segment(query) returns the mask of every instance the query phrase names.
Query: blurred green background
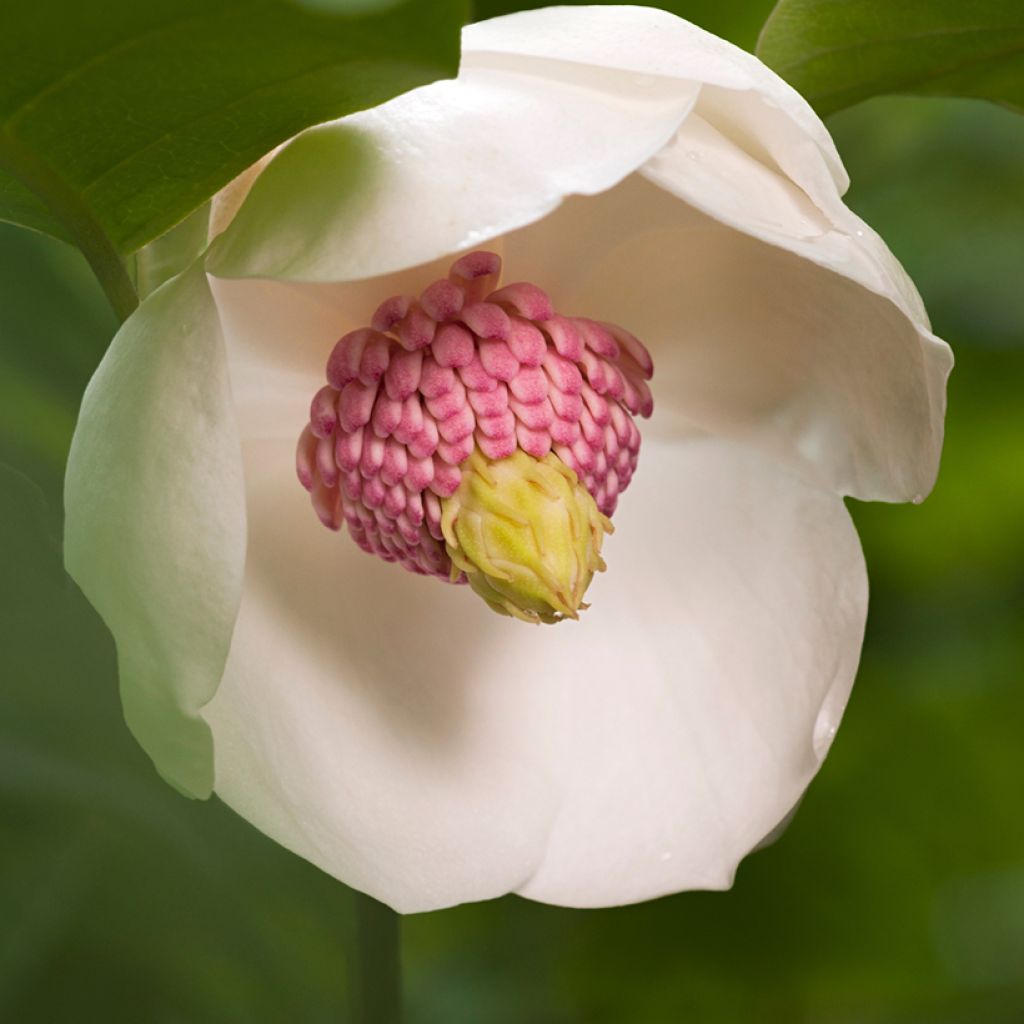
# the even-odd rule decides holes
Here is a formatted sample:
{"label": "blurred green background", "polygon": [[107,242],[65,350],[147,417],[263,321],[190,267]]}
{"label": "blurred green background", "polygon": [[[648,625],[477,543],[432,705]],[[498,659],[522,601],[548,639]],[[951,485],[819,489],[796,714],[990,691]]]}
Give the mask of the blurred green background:
{"label": "blurred green background", "polygon": [[[688,893],[632,908],[585,912],[555,909],[512,898],[404,920],[408,1017],[413,1024],[574,1024],[749,1021],[796,1024],[1020,1024],[1024,1015],[1024,424],[1024,118],[978,102],[886,98],[838,114],[829,121],[854,182],[848,202],[881,232],[918,282],[939,333],[957,349],[943,471],[936,491],[922,507],[854,506],[872,579],[872,605],[862,671],[833,752],[783,840],[747,860],[730,894]],[[115,326],[81,258],[59,243],[0,224],[0,463],[0,635],[0,1020],[23,1022],[331,1022],[344,1019],[350,900],[344,887],[277,847],[216,803],[189,803],[160,782],[122,724],[111,638],[59,566],[61,476],[79,397]],[[666,4],[751,49],[769,3]],[[500,2],[479,4],[481,14],[510,9]]]}

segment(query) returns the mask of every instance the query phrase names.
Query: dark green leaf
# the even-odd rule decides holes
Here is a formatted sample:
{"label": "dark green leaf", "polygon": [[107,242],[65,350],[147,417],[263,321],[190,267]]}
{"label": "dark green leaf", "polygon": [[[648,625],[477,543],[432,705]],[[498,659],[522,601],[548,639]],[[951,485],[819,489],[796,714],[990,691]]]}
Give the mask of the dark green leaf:
{"label": "dark green leaf", "polygon": [[0,53],[0,217],[82,243],[82,231],[106,237],[121,254],[130,253],[172,227],[263,154],[306,127],[378,103],[398,93],[456,71],[463,0],[401,0],[385,4],[363,0],[318,0],[317,4],[267,0],[103,0],[86,4],[62,0],[38,0],[6,8]]}
{"label": "dark green leaf", "polygon": [[826,114],[875,95],[893,93],[985,98],[1024,111],[1024,7],[1019,0],[931,0],[927,2],[895,3],[890,0],[780,0],[764,27],[757,53],[810,100],[820,113]]}

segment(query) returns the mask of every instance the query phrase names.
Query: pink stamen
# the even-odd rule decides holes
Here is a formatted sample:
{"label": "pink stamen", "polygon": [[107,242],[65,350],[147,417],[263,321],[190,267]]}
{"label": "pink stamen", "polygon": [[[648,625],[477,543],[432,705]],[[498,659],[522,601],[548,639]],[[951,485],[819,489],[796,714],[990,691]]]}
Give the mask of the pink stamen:
{"label": "pink stamen", "polygon": [[553,442],[560,445],[572,445],[580,436],[581,432],[579,422],[562,419],[556,417],[551,424],[550,431]]}
{"label": "pink stamen", "polygon": [[385,386],[388,396],[398,401],[403,401],[418,390],[421,377],[424,354],[420,351],[401,351],[393,353],[385,375]]}
{"label": "pink stamen", "polygon": [[473,391],[489,391],[494,390],[498,383],[497,379],[490,374],[483,365],[478,352],[474,352],[473,360],[467,365],[459,369],[459,375],[466,387]]}
{"label": "pink stamen", "polygon": [[319,439],[315,453],[315,467],[321,482],[328,488],[332,488],[337,485],[339,474],[338,465],[334,456],[335,441],[329,437]]}
{"label": "pink stamen", "polygon": [[464,324],[477,338],[484,339],[506,340],[511,334],[511,322],[506,312],[499,306],[486,302],[479,302],[464,307],[461,313],[460,318]]}
{"label": "pink stamen", "polygon": [[[372,412],[377,389],[375,385],[367,386],[358,381],[350,381],[341,391],[337,403],[339,426],[346,431],[353,431],[363,426],[369,422]],[[310,421],[315,433],[316,427],[315,422]]]}
{"label": "pink stamen", "polygon": [[416,573],[450,579],[451,568],[441,529],[441,501],[459,489],[462,464],[476,448],[492,459],[507,458],[519,448],[539,459],[551,450],[574,471],[605,514],[610,515],[635,472],[641,438],[633,416],[649,416],[654,404],[647,381],[654,371],[649,353],[634,336],[617,325],[557,314],[548,294],[534,284],[519,282],[497,288],[502,263],[495,253],[472,252],[455,261],[446,279],[433,282],[417,297],[391,296],[374,311],[370,326],[348,332],[334,345],[327,363],[327,384],[315,394],[296,452],[296,473],[323,524],[337,531],[343,523],[359,547]]}
{"label": "pink stamen", "polygon": [[432,347],[433,357],[439,366],[453,368],[465,367],[472,363],[475,352],[475,340],[471,332],[461,325],[453,323],[446,323],[441,325],[436,334]]}
{"label": "pink stamen", "polygon": [[580,359],[583,349],[582,343],[578,331],[570,320],[563,316],[556,316],[539,324],[540,328],[544,330],[559,355],[573,363]]}
{"label": "pink stamen", "polygon": [[517,419],[511,410],[507,409],[498,415],[478,417],[476,421],[477,429],[489,438],[496,439],[513,436]]}
{"label": "pink stamen", "polygon": [[523,366],[536,367],[541,365],[547,350],[547,343],[543,334],[534,324],[515,316],[511,321],[511,331],[507,343],[512,354]]}
{"label": "pink stamen", "polygon": [[509,406],[511,411],[522,424],[532,430],[541,431],[549,430],[554,420],[554,413],[550,401],[545,397],[542,401],[532,404],[525,404],[514,399],[510,401]]}
{"label": "pink stamen", "polygon": [[380,381],[388,367],[390,356],[390,350],[389,339],[384,334],[376,334],[367,339],[360,358],[358,379],[365,385],[375,384]]}
{"label": "pink stamen", "polygon": [[361,475],[367,479],[376,478],[383,464],[386,442],[373,434],[365,435],[359,467]]}
{"label": "pink stamen", "polygon": [[376,399],[371,420],[372,429],[379,438],[388,438],[400,424],[402,415],[402,403],[389,397],[384,393],[379,393]]}
{"label": "pink stamen", "polygon": [[514,380],[520,370],[520,364],[504,341],[482,338],[477,345],[482,366],[489,376],[497,380],[508,382]]}
{"label": "pink stamen", "polygon": [[307,491],[312,491],[316,481],[315,454],[318,440],[307,424],[300,436],[296,454],[296,470],[299,481]]}
{"label": "pink stamen", "polygon": [[446,442],[453,443],[459,441],[472,434],[475,426],[475,418],[471,409],[468,404],[447,418],[438,422],[438,431]]}
{"label": "pink stamen", "polygon": [[547,400],[550,389],[548,380],[542,369],[535,367],[523,367],[519,373],[509,381],[509,389],[516,400],[525,404],[536,404]]}
{"label": "pink stamen", "polygon": [[332,434],[337,424],[338,418],[336,404],[338,397],[338,392],[329,385],[318,390],[311,403],[310,416],[310,427],[314,435],[319,438],[327,438]]}
{"label": "pink stamen", "polygon": [[551,300],[543,290],[532,284],[523,282],[509,285],[494,292],[488,298],[489,302],[509,307],[514,312],[528,320],[543,321],[550,319],[554,314]]}
{"label": "pink stamen", "polygon": [[396,440],[403,445],[410,445],[415,438],[419,437],[423,430],[423,413],[421,401],[419,395],[414,395],[409,397],[403,402],[400,421],[393,433]]}
{"label": "pink stamen", "polygon": [[384,301],[375,311],[371,320],[371,325],[374,330],[385,333],[389,332],[404,319],[409,310],[412,300],[407,296],[394,296]]}
{"label": "pink stamen", "polygon": [[542,458],[551,450],[552,440],[548,432],[532,430],[521,423],[517,427],[516,434],[519,445],[526,453],[536,458]]}
{"label": "pink stamen", "polygon": [[446,462],[456,466],[469,457],[475,446],[473,434],[471,430],[460,440],[452,442],[443,441],[438,444],[437,455]]}
{"label": "pink stamen", "polygon": [[413,306],[398,327],[398,340],[408,350],[414,351],[427,347],[432,341],[437,328],[437,322],[418,306]]}
{"label": "pink stamen", "polygon": [[448,280],[439,280],[427,288],[421,295],[420,303],[426,314],[438,323],[442,323],[455,317],[461,310],[465,300],[464,292],[455,284]]}
{"label": "pink stamen", "polygon": [[421,377],[419,390],[425,399],[433,399],[445,394],[453,388],[456,380],[455,373],[451,368],[441,366],[432,359],[428,359],[425,363]]}
{"label": "pink stamen", "polygon": [[392,486],[402,481],[408,470],[408,453],[406,447],[397,442],[393,437],[389,437],[385,444],[384,458],[381,467],[381,476],[385,483]]}
{"label": "pink stamen", "polygon": [[332,386],[340,390],[348,383],[358,377],[363,349],[366,343],[376,332],[369,328],[362,328],[346,335],[339,340],[332,351],[327,364],[327,379]]}
{"label": "pink stamen", "polygon": [[508,408],[508,390],[506,384],[498,384],[492,391],[467,391],[467,397],[470,405],[478,417],[478,423],[480,417],[493,417],[504,413]]}
{"label": "pink stamen", "polygon": [[459,286],[465,294],[467,303],[471,303],[479,301],[492,291],[497,284],[501,269],[501,259],[495,254],[483,251],[479,251],[465,255],[452,264],[449,274],[449,280]]}
{"label": "pink stamen", "polygon": [[479,431],[476,436],[477,445],[483,454],[494,461],[511,456],[517,450],[518,442],[514,432],[510,434],[492,438]]}
{"label": "pink stamen", "polygon": [[613,337],[600,323],[584,318],[576,318],[575,324],[585,344],[591,351],[609,361],[617,360],[620,355],[619,348]]}
{"label": "pink stamen", "polygon": [[410,453],[417,458],[432,456],[437,447],[439,440],[438,423],[432,418],[424,415],[422,429],[408,444]]}

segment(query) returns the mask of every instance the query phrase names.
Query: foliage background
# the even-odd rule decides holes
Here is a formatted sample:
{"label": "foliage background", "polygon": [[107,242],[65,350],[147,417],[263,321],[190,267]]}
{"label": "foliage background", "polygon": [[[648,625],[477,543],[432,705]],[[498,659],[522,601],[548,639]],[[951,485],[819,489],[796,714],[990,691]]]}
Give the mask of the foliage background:
{"label": "foliage background", "polygon": [[[636,907],[586,912],[554,909],[512,898],[404,920],[409,1018],[414,1024],[574,1024],[748,1021],[785,1024],[1015,1024],[1024,1019],[1024,817],[1021,812],[1024,637],[1024,119],[977,101],[885,97],[838,114],[829,121],[854,182],[848,202],[881,232],[917,280],[939,332],[957,349],[943,471],[935,492],[922,507],[854,506],[872,577],[872,606],[861,674],[832,755],[781,842],[747,860],[729,894],[684,894]],[[122,724],[111,640],[98,619],[59,567],[61,474],[81,392],[114,329],[114,320],[80,256],[58,242],[0,224],[0,463],[0,566],[0,1019],[21,1022],[322,1022],[344,1020],[349,909],[347,890],[262,837],[220,805],[187,802],[160,782]],[[750,49],[771,3],[682,1],[665,5]],[[481,16],[520,6],[483,0]]]}

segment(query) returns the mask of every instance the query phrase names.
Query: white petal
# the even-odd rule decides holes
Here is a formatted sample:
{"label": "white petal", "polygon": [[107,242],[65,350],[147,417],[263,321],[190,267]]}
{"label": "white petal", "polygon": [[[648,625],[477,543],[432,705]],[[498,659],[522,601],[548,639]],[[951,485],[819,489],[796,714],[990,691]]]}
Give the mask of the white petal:
{"label": "white petal", "polygon": [[[927,493],[934,480],[941,448],[948,347],[922,332],[901,308],[851,275],[839,255],[829,267],[711,219],[636,175],[599,197],[569,200],[551,216],[503,239],[509,275],[530,277],[547,286],[561,311],[618,322],[638,336],[653,350],[656,411],[653,432],[676,435],[696,431],[740,439],[792,461],[825,486],[865,499],[906,500]],[[713,188],[716,173],[726,183],[734,171],[759,187],[757,203],[736,191],[728,199],[745,218],[782,226],[795,246],[799,235],[828,230],[808,198],[776,174],[743,171],[742,156],[735,157],[740,169],[723,158],[710,170],[706,187]],[[831,232],[839,249],[849,241]]]}
{"label": "white petal", "polygon": [[578,907],[628,903],[687,888],[727,888],[739,860],[763,840],[793,808],[827,752],[844,708],[858,663],[866,613],[867,585],[860,544],[841,500],[810,487],[753,451],[719,441],[646,444],[637,476],[616,517],[616,533],[607,546],[608,571],[592,589],[593,604],[579,630],[544,633],[540,643],[522,642],[522,656],[557,689],[558,710],[551,715],[544,750],[563,799],[543,864],[521,893],[539,900]]}
{"label": "white petal", "polygon": [[[469,26],[464,33],[464,49],[475,66],[512,66],[542,74],[553,61],[699,82],[703,85],[694,113],[686,119],[672,145],[657,154],[644,172],[659,184],[718,219],[846,274],[895,301],[922,329],[938,360],[949,359],[947,346],[927,334],[928,322],[918,293],[883,241],[840,201],[849,181],[827,129],[804,99],[757,58],[687,22],[665,12],[641,7],[553,7],[520,13]],[[790,245],[790,234],[799,239],[814,236],[801,216],[792,224],[777,221],[759,206],[776,204],[781,188],[813,218],[816,205],[826,230],[834,229],[824,246]]]}
{"label": "white petal", "polygon": [[477,244],[541,217],[569,194],[591,194],[610,187],[667,143],[700,94],[699,111],[713,122],[726,121],[744,148],[789,176],[816,201],[843,210],[835,201],[848,182],[828,132],[803,98],[753,56],[675,16],[650,8],[597,6],[524,11],[465,28],[462,67],[457,82],[440,82],[299,137],[271,166],[212,255],[210,268],[222,277],[269,276],[301,280],[347,280],[390,272]]}
{"label": "white petal", "polygon": [[103,617],[117,641],[123,707],[130,728],[166,778],[189,795],[208,796],[213,783],[212,737],[198,710],[215,692],[227,654],[241,589],[245,547],[245,522],[240,450],[217,311],[201,268],[196,266],[154,293],[120,330],[85,393],[67,469],[65,551],[67,569]]}
{"label": "white petal", "polygon": [[221,277],[270,277],[312,281],[345,281],[371,277],[409,267],[480,243],[546,215],[567,195],[603,192],[644,163],[670,140],[698,96],[697,82],[574,63],[486,61],[477,64],[469,53],[458,80],[434,83],[381,106],[301,135],[264,170],[229,228],[215,243],[208,268]]}
{"label": "white petal", "polygon": [[[769,130],[778,126],[766,110],[761,118],[746,119],[753,97],[733,94],[731,103],[717,102],[711,110],[704,101],[682,126],[673,141],[647,163],[641,173],[662,188],[726,224],[844,274],[894,302],[921,331],[923,337],[931,337],[923,304],[909,277],[878,235],[844,205],[839,192],[825,173],[819,153],[806,139]],[[780,216],[782,196],[789,196],[789,204],[800,208],[800,215]],[[770,140],[779,143],[770,154],[764,144]],[[751,130],[756,124],[763,130],[757,135]]]}
{"label": "white petal", "polygon": [[[529,747],[552,708],[529,680],[519,678],[514,662],[492,663],[489,634],[503,624],[468,589],[417,576],[361,552],[346,534],[333,534],[319,524],[292,470],[294,444],[262,440],[245,446],[250,538],[244,595],[224,680],[213,702],[203,711],[215,735],[217,792],[226,802],[276,840],[350,884],[406,912],[495,897],[521,885],[539,864],[558,796]],[[527,645],[534,633],[517,634]]]}
{"label": "white petal", "polygon": [[413,576],[358,551],[349,538],[322,529],[291,473],[291,446],[265,440],[246,447],[251,540],[245,592],[224,683],[204,713],[216,735],[217,793],[259,828],[336,876],[404,911],[425,910],[518,889],[535,898],[573,905],[619,904],[686,887],[727,885],[736,862],[789,812],[826,751],[854,675],[863,624],[866,582],[856,539],[840,500],[809,488],[766,459],[721,442],[651,446],[608,548],[610,572],[593,587],[594,604],[580,623],[536,630],[493,615],[470,591]]}
{"label": "white petal", "polygon": [[704,84],[699,102],[703,109],[721,102],[747,104],[752,115],[745,125],[773,149],[771,137],[790,132],[814,145],[839,191],[844,191],[849,183],[830,135],[807,101],[756,57],[702,29],[665,11],[639,6],[594,6],[551,7],[513,14],[468,26],[463,33],[463,50],[476,63],[495,63],[494,56],[501,55],[523,70],[548,61],[584,65],[640,75],[681,79]]}

